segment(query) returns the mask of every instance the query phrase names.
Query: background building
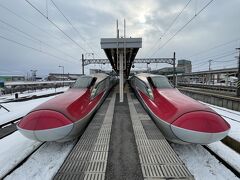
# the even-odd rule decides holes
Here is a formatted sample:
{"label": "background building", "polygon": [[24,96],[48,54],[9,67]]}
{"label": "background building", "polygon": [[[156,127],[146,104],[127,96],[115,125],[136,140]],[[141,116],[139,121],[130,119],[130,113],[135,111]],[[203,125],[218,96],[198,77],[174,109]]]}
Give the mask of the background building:
{"label": "background building", "polygon": [[54,73],[49,73],[48,77],[47,78],[48,81],[56,81],[71,80],[75,80],[79,77],[83,75],[81,74],[71,74],[67,73],[69,74]]}
{"label": "background building", "polygon": [[25,76],[19,75],[0,75],[0,80],[5,82],[8,81],[24,81],[25,80]]}
{"label": "background building", "polygon": [[178,68],[182,68],[185,74],[186,73],[191,73],[192,71],[192,65],[190,60],[186,60],[182,59],[184,60],[178,60],[177,68],[178,66]]}

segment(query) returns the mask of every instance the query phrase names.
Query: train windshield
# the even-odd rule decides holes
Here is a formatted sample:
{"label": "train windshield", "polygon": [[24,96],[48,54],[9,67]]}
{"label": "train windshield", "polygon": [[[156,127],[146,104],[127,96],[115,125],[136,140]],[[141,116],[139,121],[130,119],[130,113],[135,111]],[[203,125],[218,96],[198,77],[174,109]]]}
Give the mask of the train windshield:
{"label": "train windshield", "polygon": [[154,76],[156,77],[151,77],[153,83],[156,88],[173,88],[171,84],[169,82],[167,78],[162,76]]}
{"label": "train windshield", "polygon": [[80,77],[78,78],[73,86],[73,88],[88,88],[93,80],[93,77],[87,76],[82,76],[84,77]]}

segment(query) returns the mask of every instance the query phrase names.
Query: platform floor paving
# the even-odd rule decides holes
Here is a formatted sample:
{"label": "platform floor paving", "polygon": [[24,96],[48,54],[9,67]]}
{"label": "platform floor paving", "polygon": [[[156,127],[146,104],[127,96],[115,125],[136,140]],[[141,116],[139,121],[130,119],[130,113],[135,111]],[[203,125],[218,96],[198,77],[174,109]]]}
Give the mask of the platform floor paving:
{"label": "platform floor paving", "polygon": [[110,93],[108,97],[99,109],[91,121],[83,134],[53,179],[78,179],[91,180],[97,179],[101,180],[106,179],[108,180],[113,179],[128,179],[132,180],[137,179],[194,179],[194,178],[175,152],[173,150],[160,131],[143,108],[130,89],[126,86],[124,94],[124,102],[120,104],[119,99],[118,89],[116,88]]}

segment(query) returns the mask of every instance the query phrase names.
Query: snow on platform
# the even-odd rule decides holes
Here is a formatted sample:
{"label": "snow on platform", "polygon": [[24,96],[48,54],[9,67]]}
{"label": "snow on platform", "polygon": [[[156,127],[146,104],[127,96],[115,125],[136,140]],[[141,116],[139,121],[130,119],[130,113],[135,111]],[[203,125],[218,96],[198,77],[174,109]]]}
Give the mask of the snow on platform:
{"label": "snow on platform", "polygon": [[76,139],[75,141],[71,141],[63,143],[52,142],[48,142],[44,144],[33,154],[29,157],[29,158],[22,166],[15,170],[15,171],[5,178],[7,180],[25,179],[38,180],[49,180],[53,178],[56,173],[71,150],[76,142]]}
{"label": "snow on platform", "polygon": [[42,144],[42,143],[31,140],[28,139],[23,136],[17,131],[16,132],[2,139],[0,139],[0,166],[1,164],[0,173],[0,179],[5,175],[11,170],[20,162]]}
{"label": "snow on platform", "polygon": [[171,143],[171,145],[175,151],[188,168],[190,171],[194,176],[196,180],[210,180],[208,179],[215,180],[238,180],[238,178],[229,170],[222,164],[213,156],[206,150],[200,145],[190,144],[192,145],[183,145]]}

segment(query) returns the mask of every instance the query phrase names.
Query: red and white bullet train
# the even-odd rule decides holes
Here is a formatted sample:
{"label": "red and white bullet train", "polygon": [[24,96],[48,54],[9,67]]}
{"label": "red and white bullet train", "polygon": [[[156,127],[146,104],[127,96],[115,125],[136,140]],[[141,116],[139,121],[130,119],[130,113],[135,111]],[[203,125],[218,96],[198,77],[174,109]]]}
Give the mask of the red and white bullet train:
{"label": "red and white bullet train", "polygon": [[130,83],[136,94],[138,98],[148,112],[152,117],[156,124],[167,139],[170,141],[183,144],[187,143],[208,144],[223,139],[228,133],[230,129],[230,125],[219,115],[215,111],[211,109],[207,106],[183,94],[177,89],[172,87],[168,80],[165,76],[144,73],[133,76],[130,80]]}
{"label": "red and white bullet train", "polygon": [[92,116],[104,100],[107,95],[115,82],[115,78],[102,73],[98,73],[90,76],[82,76],[78,78],[73,87],[68,90],[64,93],[40,105],[34,109],[22,119],[20,121],[17,125],[17,127],[21,134],[28,138],[39,141],[67,141],[77,137],[81,135]]}

